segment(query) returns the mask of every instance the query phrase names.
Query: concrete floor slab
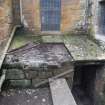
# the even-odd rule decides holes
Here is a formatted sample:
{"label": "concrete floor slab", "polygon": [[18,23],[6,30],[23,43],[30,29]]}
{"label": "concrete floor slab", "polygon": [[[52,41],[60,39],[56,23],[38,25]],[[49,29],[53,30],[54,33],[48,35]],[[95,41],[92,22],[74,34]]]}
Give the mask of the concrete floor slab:
{"label": "concrete floor slab", "polygon": [[67,47],[74,59],[74,60],[78,61],[79,60],[105,60],[105,52],[99,47],[100,46],[91,40],[87,38],[89,37],[87,37],[82,35],[80,36],[74,36],[76,35],[72,36],[68,35],[69,36],[65,36],[64,41],[66,47]]}

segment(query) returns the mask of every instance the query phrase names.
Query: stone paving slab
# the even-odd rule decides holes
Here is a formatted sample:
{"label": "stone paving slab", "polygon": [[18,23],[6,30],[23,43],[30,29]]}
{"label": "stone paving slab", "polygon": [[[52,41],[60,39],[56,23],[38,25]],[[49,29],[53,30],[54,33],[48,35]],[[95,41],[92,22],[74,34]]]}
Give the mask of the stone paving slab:
{"label": "stone paving slab", "polygon": [[56,105],[77,105],[72,94],[70,89],[65,79],[56,79],[58,80],[54,80],[49,82],[52,95],[53,104]]}
{"label": "stone paving slab", "polygon": [[97,44],[90,40],[85,36],[72,36],[68,35],[70,36],[65,36],[64,39],[65,46],[67,47],[74,59],[74,60],[78,60],[76,61],[81,60],[105,60],[105,53]]}
{"label": "stone paving slab", "polygon": [[82,60],[105,60],[105,53],[100,46],[91,40],[86,36],[81,35],[77,36],[79,35],[65,35],[57,36],[53,35],[55,36],[43,36],[43,38],[42,38],[44,42],[51,42],[55,43],[56,42],[60,42],[64,43],[67,48],[71,54],[75,61]]}

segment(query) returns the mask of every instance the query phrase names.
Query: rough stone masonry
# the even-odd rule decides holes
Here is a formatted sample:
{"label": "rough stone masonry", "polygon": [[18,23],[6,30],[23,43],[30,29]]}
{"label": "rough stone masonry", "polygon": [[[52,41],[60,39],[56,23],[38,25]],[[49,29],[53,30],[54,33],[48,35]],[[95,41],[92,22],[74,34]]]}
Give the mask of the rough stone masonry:
{"label": "rough stone masonry", "polygon": [[[73,70],[73,66],[71,62],[72,60],[72,58],[67,51],[64,45],[65,44],[53,44],[49,43],[45,44],[38,44],[30,43],[18,49],[14,50],[10,52],[9,53],[6,58],[2,69],[7,69],[6,80],[9,80],[11,86],[20,87],[34,87],[34,85],[41,82],[42,81],[57,75],[57,74],[62,73],[65,71],[70,70],[72,71]],[[73,76],[72,72],[71,75],[66,75],[66,79],[67,77],[71,82],[72,85]]]}
{"label": "rough stone masonry", "polygon": [[1,1],[0,2],[0,41],[5,40],[9,35],[11,31],[10,31],[12,27],[13,23],[12,10],[12,0],[4,0],[6,1],[3,0]]}

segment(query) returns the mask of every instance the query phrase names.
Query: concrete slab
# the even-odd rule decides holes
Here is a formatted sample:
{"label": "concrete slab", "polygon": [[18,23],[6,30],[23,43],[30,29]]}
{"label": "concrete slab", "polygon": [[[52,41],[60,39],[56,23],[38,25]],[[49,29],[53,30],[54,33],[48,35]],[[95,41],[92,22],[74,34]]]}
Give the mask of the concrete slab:
{"label": "concrete slab", "polygon": [[68,85],[65,79],[59,79],[55,80],[52,80],[54,81],[49,80],[50,87],[52,96],[53,104],[56,105],[77,105],[72,94]]}
{"label": "concrete slab", "polygon": [[78,36],[74,35],[73,37],[73,35],[69,36],[71,35],[67,35],[65,36],[64,37],[64,41],[65,45],[70,52],[73,57],[75,61],[82,60],[105,60],[105,53],[100,46],[91,40],[90,39],[89,40],[87,36],[83,36],[83,35]]}

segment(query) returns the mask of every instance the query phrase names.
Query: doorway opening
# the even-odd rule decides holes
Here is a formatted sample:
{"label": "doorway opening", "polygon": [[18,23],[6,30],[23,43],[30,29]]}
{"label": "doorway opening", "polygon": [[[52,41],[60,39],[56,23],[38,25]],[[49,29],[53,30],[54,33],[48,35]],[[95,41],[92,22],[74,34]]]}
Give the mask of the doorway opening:
{"label": "doorway opening", "polygon": [[77,105],[94,105],[96,99],[95,98],[96,89],[95,91],[96,88],[96,83],[95,85],[96,81],[96,74],[100,67],[101,67],[103,66],[95,65],[86,65],[88,66],[84,65],[86,66],[77,66],[75,67],[74,76],[73,85],[72,92],[77,103]]}

